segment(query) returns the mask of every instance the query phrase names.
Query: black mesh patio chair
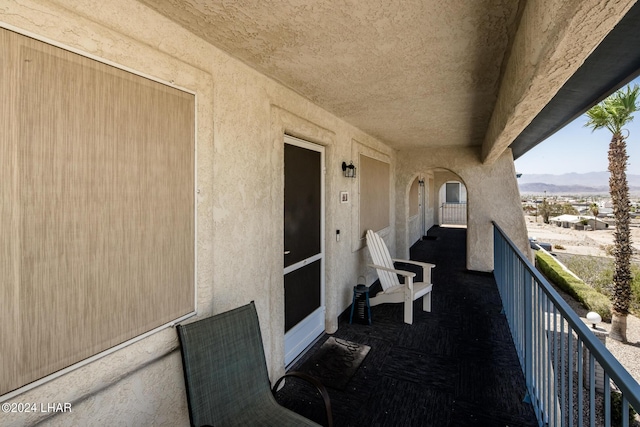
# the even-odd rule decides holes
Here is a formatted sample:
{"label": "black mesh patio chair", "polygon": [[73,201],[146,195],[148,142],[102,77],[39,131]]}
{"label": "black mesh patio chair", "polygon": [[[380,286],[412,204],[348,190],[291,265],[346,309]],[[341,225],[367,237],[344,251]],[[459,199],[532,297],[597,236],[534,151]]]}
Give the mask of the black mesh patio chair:
{"label": "black mesh patio chair", "polygon": [[283,378],[302,378],[315,386],[324,400],[328,427],[333,425],[329,397],[325,388],[319,381],[303,373],[291,372],[278,380],[272,390],[269,380],[257,313],[253,302],[245,306],[188,324],[177,326],[182,352],[182,356],[190,421],[192,426],[212,425],[217,427],[228,426],[316,426],[319,425],[278,404],[273,396]]}

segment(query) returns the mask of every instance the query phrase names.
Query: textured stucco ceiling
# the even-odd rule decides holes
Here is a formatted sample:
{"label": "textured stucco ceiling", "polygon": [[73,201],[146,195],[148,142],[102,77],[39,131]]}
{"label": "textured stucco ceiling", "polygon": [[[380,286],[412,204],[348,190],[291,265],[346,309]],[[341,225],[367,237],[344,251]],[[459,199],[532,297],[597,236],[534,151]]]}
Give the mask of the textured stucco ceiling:
{"label": "textured stucco ceiling", "polygon": [[304,96],[333,113],[397,149],[431,146],[481,146],[496,101],[501,74],[517,25],[519,0],[420,0],[404,1],[370,0],[366,1],[240,0],[219,1],[203,0],[141,0],[146,4],[223,50]]}

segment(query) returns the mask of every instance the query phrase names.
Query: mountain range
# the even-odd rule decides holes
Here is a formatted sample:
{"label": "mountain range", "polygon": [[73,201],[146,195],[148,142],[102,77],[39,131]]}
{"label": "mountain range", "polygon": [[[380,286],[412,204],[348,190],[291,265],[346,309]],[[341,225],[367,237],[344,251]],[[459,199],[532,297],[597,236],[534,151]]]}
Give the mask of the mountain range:
{"label": "mountain range", "polygon": [[[609,178],[609,171],[603,171],[601,172],[577,173],[570,173],[557,175],[551,174],[522,174],[518,180],[519,187],[522,194],[529,194],[533,193],[540,194],[546,191],[549,194],[606,194],[609,190],[608,184]],[[631,194],[636,194],[640,193],[640,175],[628,174],[627,178]]]}

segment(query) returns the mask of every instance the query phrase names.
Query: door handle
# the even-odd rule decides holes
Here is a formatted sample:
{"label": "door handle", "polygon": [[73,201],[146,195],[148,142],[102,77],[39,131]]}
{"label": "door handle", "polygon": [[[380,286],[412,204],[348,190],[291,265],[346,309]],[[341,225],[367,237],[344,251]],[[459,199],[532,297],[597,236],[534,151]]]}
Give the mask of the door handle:
{"label": "door handle", "polygon": [[285,250],[284,253],[284,255],[286,255],[290,254],[291,251]]}

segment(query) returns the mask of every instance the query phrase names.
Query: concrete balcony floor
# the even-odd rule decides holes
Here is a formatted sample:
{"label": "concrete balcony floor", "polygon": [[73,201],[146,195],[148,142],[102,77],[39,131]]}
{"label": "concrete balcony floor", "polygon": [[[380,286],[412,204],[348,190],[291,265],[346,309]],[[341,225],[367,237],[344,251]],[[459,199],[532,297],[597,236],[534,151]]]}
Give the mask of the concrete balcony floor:
{"label": "concrete balcony floor", "polygon": [[[466,271],[465,264],[466,228],[436,228],[429,230],[429,239],[417,242],[411,249],[411,258],[436,264],[433,274],[432,312],[426,313],[421,310],[421,300],[414,302],[414,325],[403,324],[402,304],[384,304],[372,308],[372,325],[350,323],[343,314],[334,337],[369,345],[371,350],[343,391],[329,388],[335,426],[538,426],[531,405],[522,401],[525,396],[525,383],[505,317],[501,313],[501,301],[492,275]],[[277,395],[281,404],[324,424],[319,399],[304,383],[290,381]],[[296,370],[317,351],[328,335],[324,335],[290,370]]]}

